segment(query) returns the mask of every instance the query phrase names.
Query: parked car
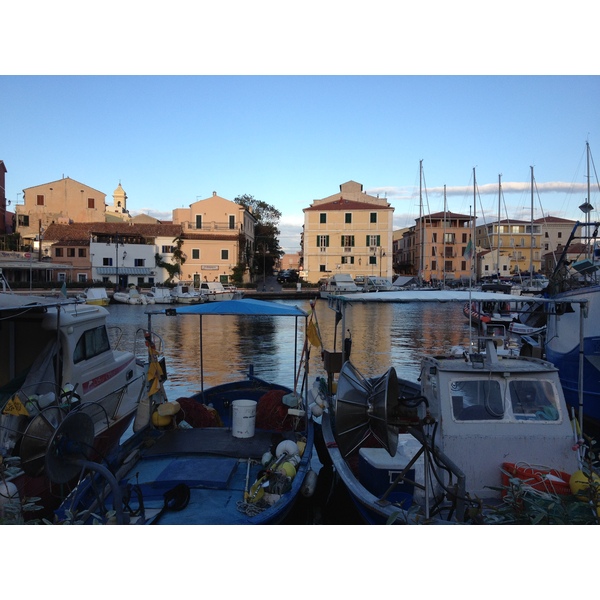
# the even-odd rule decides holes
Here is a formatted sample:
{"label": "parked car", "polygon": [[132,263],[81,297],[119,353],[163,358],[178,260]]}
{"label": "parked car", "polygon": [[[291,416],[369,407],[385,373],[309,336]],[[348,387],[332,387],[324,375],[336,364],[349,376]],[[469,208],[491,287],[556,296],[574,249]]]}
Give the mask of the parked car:
{"label": "parked car", "polygon": [[277,282],[282,284],[285,283],[297,283],[299,280],[299,276],[298,271],[292,269],[284,270],[279,273],[277,277]]}

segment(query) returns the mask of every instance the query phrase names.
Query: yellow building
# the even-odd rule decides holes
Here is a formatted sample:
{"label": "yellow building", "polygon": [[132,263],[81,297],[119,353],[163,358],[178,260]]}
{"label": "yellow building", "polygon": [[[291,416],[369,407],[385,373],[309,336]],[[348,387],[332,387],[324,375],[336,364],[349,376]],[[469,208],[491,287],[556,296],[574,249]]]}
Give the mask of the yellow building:
{"label": "yellow building", "polygon": [[531,267],[536,272],[541,269],[541,225],[537,222],[532,223],[525,221],[505,219],[476,227],[476,238],[477,246],[490,251],[487,255],[492,264],[486,263],[487,269],[482,269],[478,276],[497,275],[505,277],[521,272],[529,272]]}
{"label": "yellow building", "polygon": [[[242,262],[252,263],[255,250],[255,236],[254,231],[256,220],[251,213],[239,204],[221,197],[214,191],[211,197],[194,202],[187,208],[173,209],[173,223],[182,227],[182,251],[186,258],[182,267],[181,280],[192,281],[197,288],[202,281],[228,283],[233,272],[233,268]],[[249,278],[248,270],[245,277]]]}
{"label": "yellow building", "polygon": [[361,275],[374,275],[392,278],[392,223],[394,208],[384,199],[368,195],[363,190],[362,184],[353,181],[349,181],[340,185],[340,192],[315,201],[309,207],[304,209],[303,254],[303,276],[309,283],[317,283],[321,278],[330,276],[336,273],[347,273],[354,277]]}
{"label": "yellow building", "polygon": [[59,224],[100,222],[105,220],[105,204],[106,194],[68,177],[64,177],[59,180],[28,188],[23,190],[24,205],[16,205],[16,218],[17,230],[26,243],[32,243],[52,223]]}

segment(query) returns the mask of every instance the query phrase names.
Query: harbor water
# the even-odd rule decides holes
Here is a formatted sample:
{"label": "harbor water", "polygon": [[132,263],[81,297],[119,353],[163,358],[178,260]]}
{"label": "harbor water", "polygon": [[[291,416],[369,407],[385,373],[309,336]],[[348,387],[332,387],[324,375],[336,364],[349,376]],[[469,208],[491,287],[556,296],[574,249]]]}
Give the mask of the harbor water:
{"label": "harbor water", "polygon": [[[165,305],[140,305],[110,304],[108,324],[111,336],[119,348],[134,351],[141,356],[146,352],[142,334],[148,327],[148,312],[161,314],[151,314],[152,329],[162,338],[168,378],[163,385],[168,398],[174,401],[215,385],[243,377],[251,364],[257,377],[301,390],[302,381],[298,381],[298,358],[302,349],[302,323],[296,340],[294,317],[260,317],[202,316],[202,357],[200,353],[200,337],[199,316],[176,318],[164,314]],[[453,346],[468,346],[470,337],[474,332],[464,317],[461,303],[357,304],[347,308],[344,324],[352,337],[351,361],[364,377],[378,377],[394,366],[399,377],[415,380],[420,376],[420,362],[423,355],[447,353]],[[320,470],[320,463],[315,456],[315,470],[320,472],[314,502],[300,498],[287,523],[292,524],[320,523],[325,524],[360,524],[361,520],[343,486],[332,486],[331,473],[326,469]],[[318,299],[315,303],[315,313],[324,349],[340,351],[343,337],[342,321],[335,325],[335,312],[329,308],[326,300]],[[310,346],[309,378],[326,375],[320,348]],[[310,301],[297,299],[278,301],[310,311]],[[201,363],[205,377],[200,382]]]}

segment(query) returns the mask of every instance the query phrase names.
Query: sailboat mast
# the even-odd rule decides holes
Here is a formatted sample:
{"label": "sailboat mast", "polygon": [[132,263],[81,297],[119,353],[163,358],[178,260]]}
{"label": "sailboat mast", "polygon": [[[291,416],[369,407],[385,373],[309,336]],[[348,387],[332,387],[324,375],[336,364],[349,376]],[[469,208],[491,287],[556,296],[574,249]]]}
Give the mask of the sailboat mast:
{"label": "sailboat mast", "polygon": [[419,211],[420,240],[420,249],[419,253],[420,257],[419,264],[419,270],[418,281],[419,287],[422,287],[423,283],[424,250],[425,246],[423,222],[423,212],[422,189],[422,171],[423,169],[422,164],[423,160],[420,160],[420,188],[419,196],[420,200]]}
{"label": "sailboat mast", "polygon": [[[589,142],[586,142],[587,174],[587,198],[586,202],[591,206],[590,201],[591,197],[590,190],[590,153]],[[591,239],[589,229],[590,217],[590,213],[589,209],[586,213],[586,223],[589,225],[586,227],[587,243],[586,245],[587,249],[587,258],[589,259],[592,255],[590,244]]]}
{"label": "sailboat mast", "polygon": [[498,282],[500,279],[500,230],[501,208],[501,173],[498,177],[499,182],[498,201],[498,211],[497,234],[497,274]]}
{"label": "sailboat mast", "polygon": [[530,286],[533,287],[533,258],[534,236],[533,230],[534,226],[534,190],[534,183],[533,166],[530,166],[531,174],[531,205],[530,228],[530,269],[529,267],[530,275]]}
{"label": "sailboat mast", "polygon": [[473,168],[473,221],[471,239],[472,248],[471,253],[471,280],[470,284],[471,286],[475,278],[476,273],[475,265],[476,267],[476,242],[475,244],[476,236],[476,179],[475,168]]}
{"label": "sailboat mast", "polygon": [[446,184],[444,184],[444,216],[443,239],[443,243],[442,247],[443,255],[442,254],[443,266],[442,272],[443,278],[442,285],[442,289],[445,289],[446,279],[446,236],[447,214],[446,191]]}

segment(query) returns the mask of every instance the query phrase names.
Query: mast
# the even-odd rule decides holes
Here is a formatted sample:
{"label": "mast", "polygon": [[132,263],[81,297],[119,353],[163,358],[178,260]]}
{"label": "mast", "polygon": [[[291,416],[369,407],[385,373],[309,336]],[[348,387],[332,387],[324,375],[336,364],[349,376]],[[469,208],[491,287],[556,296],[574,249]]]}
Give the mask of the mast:
{"label": "mast", "polygon": [[445,289],[446,280],[445,275],[446,277],[446,236],[447,214],[446,189],[446,184],[444,184],[444,215],[443,238],[443,242],[442,249],[443,253],[442,255],[443,265],[442,274],[443,278],[442,285],[442,289]]}
{"label": "mast", "polygon": [[476,181],[475,166],[473,169],[473,182],[474,180],[473,189],[473,222],[471,238],[472,249],[471,250],[471,260],[470,287],[471,287],[476,274],[476,242],[475,244],[476,236]]}
{"label": "mast", "polygon": [[501,208],[501,173],[498,177],[499,182],[498,199],[498,211],[497,234],[497,273],[498,283],[500,280],[500,230]]}
{"label": "mast", "polygon": [[589,210],[586,211],[586,221],[588,225],[586,229],[587,241],[586,248],[587,246],[587,256],[588,260],[593,255],[590,248],[590,242],[591,240],[589,228],[590,218],[590,211],[592,210],[590,202],[591,197],[590,192],[590,153],[589,142],[586,141],[586,147],[587,169],[586,171],[587,175],[587,198],[586,203],[590,205]]}
{"label": "mast", "polygon": [[534,224],[534,183],[533,166],[530,166],[531,174],[531,205],[530,228],[530,266],[529,270],[530,274],[530,285],[533,289],[533,258],[534,236],[533,232]]}
{"label": "mast", "polygon": [[421,158],[420,163],[420,188],[419,196],[420,200],[419,211],[420,242],[419,261],[419,265],[418,284],[422,288],[423,282],[424,250],[425,246],[423,222],[423,213],[422,190],[422,171],[423,169],[422,164],[423,160]]}

